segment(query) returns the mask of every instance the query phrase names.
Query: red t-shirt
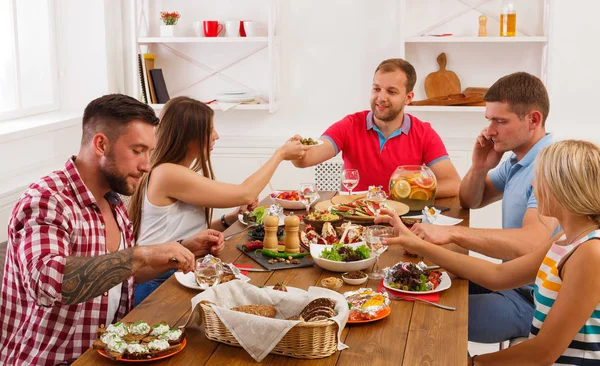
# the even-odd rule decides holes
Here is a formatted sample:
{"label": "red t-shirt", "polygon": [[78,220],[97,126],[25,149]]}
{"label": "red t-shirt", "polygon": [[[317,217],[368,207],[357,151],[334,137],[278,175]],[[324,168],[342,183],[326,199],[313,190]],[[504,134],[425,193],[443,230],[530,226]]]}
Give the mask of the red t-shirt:
{"label": "red t-shirt", "polygon": [[386,140],[376,129],[370,111],[368,110],[349,115],[329,127],[322,136],[332,142],[337,153],[341,151],[345,169],[358,169],[360,178],[358,185],[354,190],[359,191],[366,191],[370,185],[381,186],[389,193],[389,179],[399,165],[425,165],[430,166],[441,160],[448,158],[448,153],[440,137],[427,122],[423,122],[411,115],[406,114],[402,127],[396,131]]}

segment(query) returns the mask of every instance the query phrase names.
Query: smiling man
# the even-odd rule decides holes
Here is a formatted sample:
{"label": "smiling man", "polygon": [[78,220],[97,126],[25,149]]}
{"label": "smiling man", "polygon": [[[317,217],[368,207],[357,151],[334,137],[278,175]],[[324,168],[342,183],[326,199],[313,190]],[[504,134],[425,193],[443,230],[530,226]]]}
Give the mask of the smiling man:
{"label": "smiling man", "polygon": [[447,151],[440,137],[427,122],[423,122],[414,116],[404,113],[404,107],[410,103],[414,96],[413,90],[417,77],[414,67],[404,59],[386,59],[378,65],[374,75],[370,101],[371,110],[362,111],[347,116],[329,127],[321,137],[324,143],[307,151],[304,157],[293,162],[296,167],[310,167],[332,158],[341,151],[345,169],[358,169],[360,177],[356,191],[365,191],[370,185],[381,186],[387,191],[390,177],[399,165],[428,165],[437,178],[437,197],[458,196],[460,178],[448,155]]}

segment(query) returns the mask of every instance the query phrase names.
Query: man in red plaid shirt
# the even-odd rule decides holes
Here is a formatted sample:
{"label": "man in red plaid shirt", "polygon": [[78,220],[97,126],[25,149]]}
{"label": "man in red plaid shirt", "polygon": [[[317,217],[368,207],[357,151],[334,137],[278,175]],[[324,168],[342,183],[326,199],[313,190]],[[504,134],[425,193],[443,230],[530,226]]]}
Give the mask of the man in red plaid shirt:
{"label": "man in red plaid shirt", "polygon": [[[171,268],[178,268],[187,272],[193,270],[195,255],[216,254],[223,249],[223,234],[214,230],[205,230],[192,237],[180,241],[140,247],[134,245],[132,226],[118,194],[132,195],[143,173],[149,172],[149,155],[155,144],[154,127],[159,121],[151,108],[128,96],[114,94],[104,96],[91,102],[84,111],[82,142],[78,155],[69,159],[62,170],[56,171],[29,186],[14,208],[8,229],[8,246],[0,307],[0,364],[35,364],[52,365],[71,362],[93,344],[96,328],[119,320],[132,309],[134,281],[144,282]],[[145,266],[155,270],[146,278],[135,277],[136,272]]]}

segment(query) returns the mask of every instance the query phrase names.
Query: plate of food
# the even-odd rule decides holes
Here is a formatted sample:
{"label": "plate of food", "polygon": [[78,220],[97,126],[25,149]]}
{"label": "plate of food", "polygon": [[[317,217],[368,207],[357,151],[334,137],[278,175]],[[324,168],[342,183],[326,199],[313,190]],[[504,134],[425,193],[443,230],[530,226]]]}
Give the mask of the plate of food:
{"label": "plate of food", "polygon": [[297,190],[293,190],[287,191],[277,191],[273,192],[270,196],[273,201],[278,204],[285,209],[292,210],[302,210],[306,208],[303,202],[300,201],[299,194]]}
{"label": "plate of food", "polygon": [[447,273],[436,270],[428,270],[423,262],[416,264],[408,262],[400,262],[391,267],[383,269],[384,277],[383,286],[388,289],[399,292],[413,294],[429,294],[443,291],[451,287],[451,280]]}
{"label": "plate of food", "polygon": [[322,140],[315,140],[311,138],[304,138],[300,140],[301,144],[312,147],[321,145],[325,142]]}
{"label": "plate of food", "polygon": [[93,348],[97,350],[99,354],[109,359],[126,362],[144,362],[153,361],[173,356],[178,353],[186,346],[185,329],[181,328],[172,328],[164,322],[152,325],[140,320],[134,323],[117,322],[108,326],[107,328],[101,327],[96,331],[97,338],[93,344]]}
{"label": "plate of food", "polygon": [[382,319],[390,315],[391,311],[390,302],[387,293],[380,293],[368,288],[362,288],[355,291],[350,291],[343,294],[347,301],[350,311],[347,323],[351,324],[371,322]]}
{"label": "plate of food", "polygon": [[[332,213],[344,216],[343,217],[347,220],[358,222],[373,222],[375,217],[373,212],[369,208],[366,202],[366,194],[362,194],[360,195],[336,195],[331,200],[318,202],[314,208],[318,210],[328,210]],[[409,211],[409,207],[402,203],[387,199],[384,205],[392,209],[400,216],[405,214]]]}
{"label": "plate of food", "polygon": [[[206,289],[197,284],[194,272],[189,272],[186,274],[180,271],[175,272],[175,277],[178,282],[183,286],[195,290],[203,291]],[[250,281],[250,278],[242,274],[237,270],[235,275],[229,264],[223,266],[224,271],[223,277],[220,283],[224,283],[228,282],[232,280],[240,280],[246,282]]]}
{"label": "plate of food", "polygon": [[344,272],[355,271],[370,268],[375,262],[376,258],[371,252],[364,242],[358,242],[356,243],[343,245],[339,244],[328,245],[314,244],[310,244],[310,253],[315,263],[322,268],[334,272]]}
{"label": "plate of food", "polygon": [[[243,213],[238,213],[238,220],[244,225],[248,226],[249,224],[253,224],[262,225],[264,217],[267,213],[268,206],[259,206],[252,211]],[[282,212],[279,216],[279,227],[284,225],[285,216]]]}

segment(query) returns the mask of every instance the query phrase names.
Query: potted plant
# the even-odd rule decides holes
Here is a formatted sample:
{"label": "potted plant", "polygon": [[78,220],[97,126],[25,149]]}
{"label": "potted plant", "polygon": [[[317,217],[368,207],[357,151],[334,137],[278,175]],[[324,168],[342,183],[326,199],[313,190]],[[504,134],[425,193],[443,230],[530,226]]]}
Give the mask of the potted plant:
{"label": "potted plant", "polygon": [[160,33],[161,37],[172,37],[174,34],[174,28],[180,18],[180,14],[177,12],[164,12],[164,11],[159,14],[163,23],[160,27]]}

